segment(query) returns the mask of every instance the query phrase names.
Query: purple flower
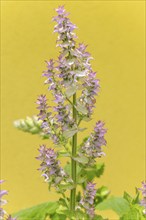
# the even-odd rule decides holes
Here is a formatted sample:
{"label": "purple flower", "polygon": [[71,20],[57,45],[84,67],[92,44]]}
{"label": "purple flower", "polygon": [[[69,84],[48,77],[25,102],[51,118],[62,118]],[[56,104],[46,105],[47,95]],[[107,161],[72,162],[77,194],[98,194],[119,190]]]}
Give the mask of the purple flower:
{"label": "purple flower", "polygon": [[39,149],[40,155],[35,158],[41,161],[41,162],[39,170],[41,170],[42,174],[42,176],[44,176],[46,182],[48,182],[52,184],[52,185],[57,187],[57,184],[61,182],[66,176],[66,174],[62,168],[60,166],[60,162],[57,158],[57,153],[53,150],[55,149],[50,148],[46,148],[46,146],[45,145],[41,145]]}
{"label": "purple flower", "polygon": [[137,188],[142,192],[143,198],[140,202],[140,205],[144,207],[143,213],[146,214],[146,182],[143,181],[142,183],[142,187],[141,188]]}
{"label": "purple flower", "polygon": [[47,102],[46,95],[40,95],[36,103],[38,104],[37,110],[38,108],[40,111],[39,115],[38,113],[39,119],[39,120],[41,119],[42,120],[42,124],[41,127],[44,133],[48,134],[53,140],[55,144],[59,142],[59,137],[57,135],[56,130],[58,127],[58,126],[55,121],[55,119],[51,112],[47,112],[47,111],[49,107],[47,104]]}
{"label": "purple flower", "polygon": [[46,61],[47,65],[47,70],[44,71],[42,75],[43,76],[47,77],[46,81],[45,79],[45,84],[48,84],[49,85],[48,90],[50,90],[54,93],[56,93],[58,91],[58,87],[55,79],[56,78],[55,73],[55,67],[54,65],[55,63],[53,59],[50,59],[50,61]]}
{"label": "purple flower", "polygon": [[61,103],[59,103],[59,105],[55,107],[54,106],[54,110],[57,112],[56,119],[57,117],[57,122],[59,123],[62,130],[63,131],[67,129],[72,128],[74,124],[74,121],[72,117],[71,116],[71,111],[69,106],[68,105],[64,105]]}
{"label": "purple flower", "polygon": [[49,107],[47,104],[47,100],[46,95],[40,95],[37,100],[36,104],[38,104],[37,110],[38,108],[40,111],[38,115],[39,117],[39,119],[44,120],[47,116],[47,111]]}
{"label": "purple flower", "polygon": [[50,61],[46,61],[47,65],[47,70],[43,72],[42,76],[44,76],[49,77],[53,75],[54,67],[54,63],[53,59],[50,59]]}
{"label": "purple flower", "polygon": [[64,6],[59,6],[56,10],[56,11],[59,15],[63,15],[65,11]]}
{"label": "purple flower", "polygon": [[88,216],[89,215],[92,219],[94,216],[94,201],[96,193],[95,185],[97,185],[92,183],[93,182],[89,182],[87,185],[85,190],[84,191],[84,195],[80,202],[80,203],[85,210]]}
{"label": "purple flower", "polygon": [[61,93],[59,94],[55,94],[55,100],[53,100],[57,103],[63,103],[64,101],[64,97]]}
{"label": "purple flower", "polygon": [[102,152],[101,146],[106,145],[106,139],[105,141],[104,136],[107,131],[107,130],[103,128],[104,124],[102,121],[98,121],[96,124],[96,125],[94,129],[94,133],[93,131],[88,139],[82,147],[81,149],[81,153],[84,154],[92,160],[92,159],[94,160],[95,158],[100,157],[106,153]]}
{"label": "purple flower", "polygon": [[143,181],[142,183],[142,187],[137,189],[141,190],[139,191],[143,191],[142,192],[143,197],[146,197],[146,182]]}
{"label": "purple flower", "polygon": [[[2,199],[3,196],[8,194],[9,193],[5,190],[0,190],[0,219],[2,220],[6,219],[7,220],[16,220],[16,218],[12,218],[10,214],[8,217],[6,217],[7,213],[5,210],[3,210],[2,206],[8,203],[7,202],[7,201]],[[4,182],[4,180],[0,180],[0,184]]]}
{"label": "purple flower", "polygon": [[85,79],[83,84],[82,84],[84,89],[83,89],[81,97],[79,99],[80,102],[84,107],[85,105],[88,111],[88,115],[86,116],[90,117],[92,113],[93,109],[95,106],[96,100],[94,96],[98,94],[100,86],[99,84],[99,80],[97,79],[95,79],[96,73],[91,71],[90,71]]}
{"label": "purple flower", "polygon": [[57,62],[58,62],[56,69],[61,80],[61,85],[65,86],[66,87],[74,82],[74,76],[72,75],[70,75],[70,70],[71,71],[74,64],[74,63],[70,62],[70,59],[75,48],[75,43],[74,38],[76,38],[76,36],[73,31],[76,29],[76,25],[72,23],[68,17],[68,12],[67,14],[63,6],[59,6],[57,10],[56,8],[56,12],[59,14],[53,18],[53,21],[56,21],[57,23],[54,28],[54,32],[57,32],[59,35],[57,39],[58,44],[56,45],[59,46],[61,49],[60,54]]}
{"label": "purple flower", "polygon": [[[7,202],[7,201],[2,199],[3,196],[8,194],[6,190],[0,190],[0,219],[3,219],[5,214],[7,213],[5,212],[7,211],[3,210],[2,206],[8,203]],[[4,182],[4,180],[0,180],[0,184]]]}

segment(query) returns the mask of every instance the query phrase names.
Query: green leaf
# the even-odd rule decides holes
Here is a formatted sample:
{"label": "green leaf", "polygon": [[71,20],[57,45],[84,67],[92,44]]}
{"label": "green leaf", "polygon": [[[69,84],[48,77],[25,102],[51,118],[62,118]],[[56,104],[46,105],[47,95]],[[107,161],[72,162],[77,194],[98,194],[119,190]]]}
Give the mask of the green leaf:
{"label": "green leaf", "polygon": [[43,203],[32,207],[27,209],[22,210],[12,215],[13,217],[17,217],[20,220],[45,220],[45,217],[48,215],[53,214],[57,211],[56,210],[59,206],[58,202],[45,202],[47,203]]}
{"label": "green leaf", "polygon": [[133,199],[132,198],[125,190],[124,193],[123,198],[125,199],[130,203],[131,203]]}
{"label": "green leaf", "polygon": [[139,203],[139,199],[140,193],[138,189],[136,187],[136,195],[134,199],[133,197],[132,204],[138,204]]}
{"label": "green leaf", "polygon": [[129,203],[130,204],[132,205],[140,203],[139,202],[139,197],[140,193],[137,189],[136,187],[136,195],[133,199],[132,197],[133,196],[131,196],[126,192],[124,192],[123,198],[125,198]]}
{"label": "green leaf", "polygon": [[96,206],[96,209],[101,210],[105,210],[112,209],[114,211],[120,216],[124,215],[124,214],[130,210],[130,207],[128,203],[124,198],[118,197],[111,197],[107,199],[100,203]]}
{"label": "green leaf", "polygon": [[77,111],[81,112],[83,114],[87,114],[88,112],[87,108],[86,107],[82,105],[78,102],[76,107]]}
{"label": "green leaf", "polygon": [[91,181],[96,177],[98,177],[98,178],[103,174],[105,165],[103,164],[105,163],[99,163],[91,167],[86,169],[85,167],[84,173],[87,177],[88,180]]}
{"label": "green leaf", "polygon": [[[64,167],[65,172],[69,175],[71,175],[71,166],[70,162],[67,162],[65,166]],[[77,165],[77,175],[80,173],[81,169],[81,167]]]}
{"label": "green leaf", "polygon": [[91,121],[93,119],[89,117],[84,116],[86,117],[83,117],[83,120],[87,122]]}
{"label": "green leaf", "polygon": [[74,136],[74,133],[75,135],[78,131],[78,129],[76,128],[72,128],[63,132],[63,136],[66,138],[70,138],[70,137]]}
{"label": "green leaf", "polygon": [[92,219],[94,220],[109,220],[107,218],[105,219],[101,216],[99,215],[94,215],[96,216]]}
{"label": "green leaf", "polygon": [[109,187],[103,186],[98,189],[100,190],[97,190],[98,196],[99,194],[102,198],[103,197],[107,196],[110,192],[108,188]]}
{"label": "green leaf", "polygon": [[67,97],[69,98],[76,93],[76,92],[78,88],[76,85],[71,85],[71,86],[67,88],[66,92],[65,92]]}
{"label": "green leaf", "polygon": [[83,156],[79,157],[74,157],[73,159],[78,162],[82,164],[87,164],[89,160],[87,157]]}
{"label": "green leaf", "polygon": [[58,186],[60,190],[60,191],[69,190],[73,189],[75,186],[74,187],[73,183],[67,183],[63,184],[59,184]]}
{"label": "green leaf", "polygon": [[65,220],[66,218],[66,216],[64,215],[59,214],[55,213],[54,215],[50,215],[50,219],[53,220]]}
{"label": "green leaf", "polygon": [[58,152],[60,157],[70,157],[71,155],[72,154],[66,151],[62,151],[64,150]]}
{"label": "green leaf", "polygon": [[104,163],[99,163],[97,164],[96,165],[96,177],[99,177],[103,174],[105,166]]}
{"label": "green leaf", "polygon": [[80,177],[80,175],[77,179],[77,183],[80,184],[81,184],[87,181],[87,178],[85,177]]}
{"label": "green leaf", "polygon": [[145,220],[146,219],[143,215],[142,212],[141,212],[137,209],[135,208],[137,207],[132,206],[134,207],[131,207],[129,211],[120,218],[120,220]]}
{"label": "green leaf", "polygon": [[104,201],[102,200],[105,200],[108,196],[110,194],[110,190],[105,186],[101,186],[100,189],[99,187],[96,193],[95,201],[95,205],[100,203]]}
{"label": "green leaf", "polygon": [[57,214],[63,214],[65,213],[63,212],[68,210],[67,207],[63,206],[64,205],[59,205],[59,206],[56,211]]}

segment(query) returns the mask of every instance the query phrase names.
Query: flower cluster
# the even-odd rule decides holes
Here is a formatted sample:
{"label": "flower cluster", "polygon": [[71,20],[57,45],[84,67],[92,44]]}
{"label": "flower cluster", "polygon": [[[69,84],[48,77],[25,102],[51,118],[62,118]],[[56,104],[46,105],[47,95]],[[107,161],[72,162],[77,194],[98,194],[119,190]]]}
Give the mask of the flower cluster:
{"label": "flower cluster", "polygon": [[[6,217],[7,213],[5,210],[3,210],[2,206],[8,203],[7,202],[7,201],[1,198],[3,197],[3,196],[8,194],[9,193],[5,190],[0,190],[0,220],[5,220],[3,219],[10,220],[16,220],[16,218],[12,218],[10,214],[8,217]],[[4,180],[0,180],[0,184],[4,182]]]}
{"label": "flower cluster", "polygon": [[55,77],[56,79],[55,73],[55,69],[56,69],[54,65],[55,63],[53,59],[48,60],[50,61],[46,61],[47,65],[47,70],[44,71],[42,75],[42,76],[48,78],[44,81],[46,82],[44,83],[49,85],[48,90],[52,91],[54,93],[52,94],[57,94],[59,91],[57,83]]}
{"label": "flower cluster", "polygon": [[98,94],[99,90],[99,80],[95,78],[96,76],[96,72],[93,71],[91,67],[90,61],[92,58],[89,52],[86,51],[86,46],[83,44],[79,44],[79,48],[76,49],[76,53],[78,57],[79,60],[80,58],[81,67],[82,73],[85,77],[82,84],[83,90],[80,98],[79,99],[80,104],[81,104],[86,107],[88,113],[87,114],[88,117],[90,117],[92,113],[94,105],[96,101],[94,96]]}
{"label": "flower cluster", "polygon": [[69,13],[66,12],[64,8],[64,6],[59,6],[56,10],[56,11],[58,15],[53,18],[53,21],[57,22],[57,23],[54,28],[54,32],[56,32],[59,34],[57,40],[58,44],[56,45],[59,46],[61,48],[60,55],[58,59],[58,64],[56,68],[56,69],[58,72],[58,76],[62,79],[61,84],[66,87],[67,87],[73,83],[74,83],[74,76],[73,71],[71,74],[71,70],[73,69],[74,60],[73,57],[73,53],[75,46],[75,42],[74,38],[76,38],[76,36],[74,32],[73,32],[76,27],[77,26],[73,24],[68,17],[67,17]]}
{"label": "flower cluster", "polygon": [[87,79],[86,77],[84,84],[83,82],[84,91],[83,89],[82,94],[79,100],[82,105],[86,107],[88,112],[87,115],[89,117],[91,116],[93,109],[95,106],[96,100],[94,96],[98,94],[99,88],[99,80],[97,79],[95,79],[96,74],[95,72],[91,72],[87,75]]}
{"label": "flower cluster", "polygon": [[142,184],[142,188],[140,188],[138,189],[142,191],[143,198],[140,203],[142,207],[143,205],[144,208],[143,213],[146,214],[146,182],[143,181]]}
{"label": "flower cluster", "polygon": [[62,130],[63,131],[67,130],[68,129],[74,125],[73,119],[72,118],[70,114],[70,108],[67,104],[66,106],[62,104],[59,105],[55,107],[54,106],[54,111],[55,109],[58,113],[56,117],[57,117],[57,122],[60,123]]}
{"label": "flower cluster", "polygon": [[59,6],[56,10],[56,11],[58,15],[54,17],[53,16],[53,21],[56,21],[57,23],[54,28],[54,32],[57,32],[59,35],[57,41],[62,42],[65,44],[61,44],[57,45],[60,46],[62,48],[66,48],[70,47],[71,48],[75,46],[75,42],[74,42],[73,38],[76,38],[76,36],[73,32],[75,28],[76,29],[77,28],[75,24],[73,24],[67,16],[69,15],[64,8],[64,6]]}
{"label": "flower cluster", "polygon": [[38,115],[40,121],[41,119],[42,121],[42,123],[41,128],[42,128],[44,133],[50,136],[53,140],[56,145],[59,141],[59,137],[56,132],[57,131],[55,131],[58,127],[55,121],[53,115],[52,117],[52,113],[47,111],[50,106],[47,105],[47,100],[46,95],[40,95],[38,98],[36,103],[38,104],[37,110],[38,108],[40,111]]}
{"label": "flower cluster", "polygon": [[88,157],[91,159],[96,159],[94,158],[100,157],[106,153],[102,152],[101,146],[106,145],[106,139],[105,141],[104,136],[107,130],[103,128],[104,124],[102,121],[98,121],[95,126],[94,131],[82,147],[81,149],[82,153],[83,153]]}
{"label": "flower cluster", "polygon": [[46,148],[46,146],[45,145],[41,145],[39,150],[40,154],[36,159],[40,160],[41,162],[39,170],[41,170],[43,174],[41,175],[44,176],[46,182],[52,183],[55,187],[56,186],[66,177],[66,173],[64,171],[60,166],[60,162],[57,158],[57,153],[55,153],[54,149],[50,148]]}
{"label": "flower cluster", "polygon": [[[3,219],[5,214],[6,214],[6,213],[1,206],[6,204],[7,202],[7,201],[2,199],[2,195],[3,196],[7,194],[7,191],[5,190],[0,190],[0,219]],[[0,179],[0,184],[5,181],[1,180]]]}
{"label": "flower cluster", "polygon": [[40,111],[38,115],[39,119],[43,120],[42,121],[48,117],[47,111],[49,107],[47,104],[47,100],[46,95],[40,95],[37,100],[36,104],[38,104],[37,110],[38,108],[39,110]]}
{"label": "flower cluster", "polygon": [[85,209],[87,214],[92,218],[94,217],[94,201],[96,193],[95,185],[97,185],[92,183],[93,182],[89,182],[87,185],[85,190],[84,191],[84,195],[80,202],[80,203],[84,209]]}

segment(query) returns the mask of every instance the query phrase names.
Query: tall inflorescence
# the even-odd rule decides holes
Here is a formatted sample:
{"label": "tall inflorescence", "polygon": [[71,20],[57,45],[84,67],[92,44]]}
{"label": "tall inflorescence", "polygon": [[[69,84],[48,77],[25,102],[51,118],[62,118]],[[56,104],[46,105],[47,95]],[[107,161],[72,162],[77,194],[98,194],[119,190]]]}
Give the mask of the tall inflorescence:
{"label": "tall inflorescence", "polygon": [[103,155],[105,155],[105,153],[103,152],[101,147],[106,145],[106,141],[104,137],[104,136],[107,131],[108,130],[104,128],[104,122],[100,121],[99,120],[96,124],[96,125],[93,132],[91,134],[87,140],[83,145],[81,148],[81,150],[80,154],[86,155],[89,159],[89,161],[91,164],[95,162],[95,159],[102,156]]}
{"label": "tall inflorescence", "polygon": [[[16,218],[12,218],[10,214],[9,216],[5,210],[4,210],[2,206],[6,204],[7,204],[7,200],[2,199],[3,196],[8,194],[7,190],[0,190],[0,220],[16,220]],[[0,180],[0,184],[4,182],[4,180]]]}
{"label": "tall inflorescence", "polygon": [[[93,59],[87,50],[87,46],[82,43],[77,44],[75,40],[77,37],[74,31],[77,27],[70,20],[68,16],[70,14],[65,11],[64,6],[59,6],[56,10],[57,16],[53,17],[53,21],[57,23],[54,28],[54,32],[58,34],[56,43],[59,48],[59,55],[57,60],[50,59],[47,63],[47,69],[43,72],[42,76],[46,78],[44,83],[48,86],[48,89],[52,95],[54,106],[48,105],[48,101],[46,95],[39,95],[37,102],[39,112],[38,116],[41,121],[41,126],[43,130],[52,140],[54,145],[64,147],[71,159],[71,176],[68,174],[61,168],[59,158],[61,152],[54,150],[54,147],[48,148],[43,145],[39,148],[40,155],[36,158],[41,161],[40,169],[46,181],[50,183],[50,185],[54,186],[58,189],[59,185],[63,182],[73,183],[75,189],[76,187],[76,174],[77,157],[86,157],[87,161],[86,166],[91,166],[97,157],[101,157],[104,153],[101,148],[106,142],[104,138],[106,131],[104,127],[104,123],[100,121],[97,122],[95,127],[89,138],[77,150],[77,133],[83,130],[80,126],[82,120],[89,121],[91,118],[96,101],[95,96],[98,95],[100,86],[99,81],[96,77],[96,72],[93,71],[90,61]],[[96,190],[94,188],[95,184],[89,182],[85,191],[84,192],[84,197],[81,201],[80,205],[84,208],[88,215],[93,216],[94,214],[94,207],[93,203]],[[72,189],[70,200],[71,202],[71,210],[75,210],[76,196],[76,190]],[[83,167],[80,158],[78,165]],[[73,141],[69,141],[71,137]],[[70,143],[72,147],[68,147]]]}
{"label": "tall inflorescence", "polygon": [[143,212],[146,216],[146,182],[143,181],[142,183],[142,187],[141,188],[137,188],[142,192],[143,198],[140,202],[140,205],[144,207]]}
{"label": "tall inflorescence", "polygon": [[42,172],[42,176],[44,176],[46,183],[47,181],[50,185],[50,186],[52,185],[56,187],[57,190],[58,188],[58,184],[62,181],[63,181],[68,178],[68,176],[65,172],[61,166],[60,168],[60,162],[57,158],[57,153],[53,150],[55,149],[50,148],[46,148],[46,146],[45,145],[41,145],[39,149],[40,155],[35,158],[41,161],[41,162],[39,170]]}

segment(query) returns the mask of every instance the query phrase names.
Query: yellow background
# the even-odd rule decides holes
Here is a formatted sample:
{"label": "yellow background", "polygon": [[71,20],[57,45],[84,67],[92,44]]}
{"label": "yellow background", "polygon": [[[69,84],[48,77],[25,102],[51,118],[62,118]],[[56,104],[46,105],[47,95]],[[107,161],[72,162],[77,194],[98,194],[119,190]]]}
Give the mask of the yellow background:
{"label": "yellow background", "polygon": [[[124,189],[133,195],[135,186],[139,187],[145,175],[144,159],[144,52],[144,1],[49,1],[2,1],[2,77],[1,75],[2,83],[2,139],[1,146],[2,160],[1,177],[7,181],[3,184],[3,188],[9,190],[9,194],[7,197],[9,204],[5,207],[9,213],[49,200],[55,200],[57,197],[54,192],[48,193],[46,185],[37,170],[39,163],[35,158],[38,154],[37,149],[39,145],[48,141],[42,141],[39,137],[30,135],[16,130],[13,126],[13,120],[37,114],[35,101],[38,95],[47,92],[47,88],[43,84],[44,79],[41,76],[42,71],[46,69],[44,61],[57,56],[57,52],[55,46],[56,35],[52,34],[54,23],[51,22],[52,15],[55,15],[54,8],[61,4],[65,4],[66,9],[71,13],[70,18],[78,27],[77,33],[80,42],[84,42],[89,45],[88,48],[94,58],[93,65],[94,70],[98,71],[97,75],[101,82],[101,91],[97,101],[94,118],[88,125],[90,131],[98,119],[105,120],[108,131],[106,138],[109,146],[105,149],[107,156],[98,161],[104,161],[106,165],[105,173],[97,183],[97,187],[103,184],[108,186],[114,195],[122,195]],[[116,215],[111,212],[105,212],[110,219],[117,219]],[[49,95],[48,98],[52,99]]]}

